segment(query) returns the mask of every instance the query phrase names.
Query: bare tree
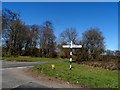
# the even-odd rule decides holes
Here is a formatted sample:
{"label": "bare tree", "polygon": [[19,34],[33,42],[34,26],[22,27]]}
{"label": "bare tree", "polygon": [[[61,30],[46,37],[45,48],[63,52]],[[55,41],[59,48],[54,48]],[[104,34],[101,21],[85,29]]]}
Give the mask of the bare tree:
{"label": "bare tree", "polygon": [[11,11],[12,10],[4,9],[3,12],[3,18],[2,16],[3,22],[3,30],[2,28],[3,32],[2,36],[3,42],[3,48],[6,49],[7,54],[12,55],[20,55],[22,51],[23,46],[24,48],[25,36],[26,36],[25,33],[25,27],[26,27],[25,25],[20,18],[20,15]]}
{"label": "bare tree", "polygon": [[39,33],[38,35],[39,27],[39,26],[34,24],[34,26],[33,24],[30,28],[30,35],[31,41],[30,39],[31,43],[31,56],[40,56],[36,53],[39,53],[38,50],[37,46],[38,48],[38,37]]}
{"label": "bare tree", "polygon": [[[75,45],[77,43],[78,35],[78,34],[75,28],[68,28],[60,34],[61,43],[60,46],[61,46],[60,49],[60,57],[68,58],[69,56],[69,50],[67,49],[63,49],[62,46],[64,44],[70,43],[72,41]],[[74,53],[75,53],[75,52],[74,51]]]}
{"label": "bare tree", "polygon": [[55,38],[56,38],[53,31],[53,27],[51,22],[50,21],[46,21],[41,27],[39,35],[40,39],[40,47],[42,51],[42,56],[49,57],[54,57],[55,51]]}
{"label": "bare tree", "polygon": [[100,32],[98,28],[91,28],[88,30],[84,32],[86,33],[83,33],[82,40],[82,44],[84,49],[85,47],[86,53],[90,54],[88,55],[89,57],[87,58],[94,60],[98,59],[96,60],[98,60],[100,56],[100,54],[102,54],[103,53],[105,49],[104,42],[104,38],[102,34],[102,32]]}
{"label": "bare tree", "polygon": [[16,49],[15,49],[17,44],[16,39],[17,41],[18,28],[19,28],[18,24],[21,24],[21,22],[19,18],[19,15],[18,14],[11,11],[7,9],[4,9],[3,12],[3,37],[5,42],[3,43],[6,43],[6,46],[10,55],[12,55],[16,53]]}
{"label": "bare tree", "polygon": [[75,28],[68,28],[60,34],[61,40],[61,42],[66,43],[72,41],[74,43],[78,42],[77,41],[77,39],[78,33],[77,33]]}

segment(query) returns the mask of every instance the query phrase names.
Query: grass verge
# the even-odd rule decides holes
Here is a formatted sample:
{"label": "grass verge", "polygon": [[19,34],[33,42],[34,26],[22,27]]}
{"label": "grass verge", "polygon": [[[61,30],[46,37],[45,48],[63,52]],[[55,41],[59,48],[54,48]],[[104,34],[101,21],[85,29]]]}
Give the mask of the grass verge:
{"label": "grass verge", "polygon": [[72,70],[69,70],[69,63],[67,62],[62,62],[58,63],[51,63],[55,65],[55,69],[52,70],[51,68],[51,64],[37,65],[31,69],[33,70],[33,71],[41,74],[46,76],[53,77],[54,77],[61,80],[67,81],[73,84],[77,84],[85,87],[96,88],[118,88],[118,72],[116,71],[112,71],[100,68],[95,67],[91,67],[87,65],[83,65],[75,63],[72,64],[73,67]]}
{"label": "grass verge", "polygon": [[22,62],[23,61],[28,62],[41,61],[57,61],[58,59],[58,61],[63,59],[57,58],[46,58],[32,57],[2,57],[2,60],[5,61],[18,61]]}

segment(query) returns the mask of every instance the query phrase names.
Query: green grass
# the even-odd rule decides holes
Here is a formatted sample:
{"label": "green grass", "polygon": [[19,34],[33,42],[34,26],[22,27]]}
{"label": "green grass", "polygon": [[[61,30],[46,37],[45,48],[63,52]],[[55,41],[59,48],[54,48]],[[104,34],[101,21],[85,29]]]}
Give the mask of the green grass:
{"label": "green grass", "polygon": [[31,69],[33,70],[33,71],[41,74],[46,76],[53,77],[54,77],[61,80],[67,81],[73,84],[77,84],[83,86],[93,88],[118,88],[118,72],[116,71],[110,71],[105,69],[92,67],[85,65],[78,64],[74,63],[71,65],[73,66],[72,70],[69,70],[69,63],[67,62],[62,62],[58,63],[51,63],[54,64],[56,68],[53,71],[51,68],[51,64],[37,65]]}
{"label": "green grass", "polygon": [[46,58],[32,57],[2,57],[2,60],[9,61],[22,61],[20,62],[24,61],[28,62],[27,61],[29,62],[40,61],[51,61],[62,60],[59,58]]}

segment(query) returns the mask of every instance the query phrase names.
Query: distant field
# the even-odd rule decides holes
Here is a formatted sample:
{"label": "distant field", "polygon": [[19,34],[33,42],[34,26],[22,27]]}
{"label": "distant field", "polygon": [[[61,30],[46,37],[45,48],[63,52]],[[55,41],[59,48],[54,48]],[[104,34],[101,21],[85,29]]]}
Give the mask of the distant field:
{"label": "distant field", "polygon": [[57,79],[63,80],[67,82],[67,81],[71,83],[80,85],[85,87],[96,88],[118,88],[118,72],[116,71],[111,71],[104,69],[95,67],[91,67],[87,65],[83,65],[75,63],[72,64],[73,68],[70,72],[69,67],[69,63],[67,62],[62,62],[58,63],[52,63],[54,64],[56,68],[52,70],[51,68],[51,64],[37,65],[36,66],[32,68],[33,72],[37,72],[39,75],[39,73],[46,76],[58,78]]}
{"label": "distant field", "polygon": [[57,58],[46,58],[32,57],[2,57],[2,60],[9,61],[22,61],[20,62],[24,61],[28,62],[27,61],[29,62],[40,61],[50,61],[61,60],[63,59]]}

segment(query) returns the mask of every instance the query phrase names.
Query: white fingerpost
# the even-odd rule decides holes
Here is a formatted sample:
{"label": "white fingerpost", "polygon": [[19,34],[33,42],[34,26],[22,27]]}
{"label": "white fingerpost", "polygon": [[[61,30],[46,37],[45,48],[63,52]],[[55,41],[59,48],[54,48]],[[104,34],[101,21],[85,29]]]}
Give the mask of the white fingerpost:
{"label": "white fingerpost", "polygon": [[72,68],[72,64],[71,66],[72,62],[72,48],[82,48],[82,45],[74,45],[71,40],[71,43],[68,45],[64,45],[61,47],[66,48],[70,48],[70,71]]}

